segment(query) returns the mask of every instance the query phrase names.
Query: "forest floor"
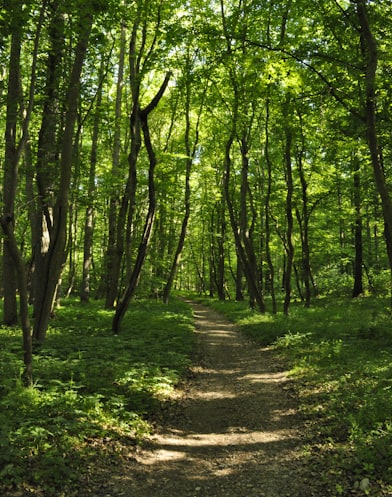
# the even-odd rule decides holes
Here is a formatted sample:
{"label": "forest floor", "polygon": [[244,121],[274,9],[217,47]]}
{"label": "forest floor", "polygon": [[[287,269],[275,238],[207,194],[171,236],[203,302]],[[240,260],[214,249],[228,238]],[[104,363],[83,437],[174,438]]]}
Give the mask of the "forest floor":
{"label": "forest floor", "polygon": [[305,497],[333,495],[313,465],[307,464],[305,453],[308,435],[306,425],[297,410],[297,402],[292,385],[292,381],[272,350],[258,346],[239,333],[235,327],[219,314],[199,304],[192,304],[195,318],[198,348],[190,376],[176,392],[176,399],[157,416],[155,432],[139,447],[123,447],[121,456],[102,458],[99,465],[90,469],[87,481],[81,482],[78,497]]}

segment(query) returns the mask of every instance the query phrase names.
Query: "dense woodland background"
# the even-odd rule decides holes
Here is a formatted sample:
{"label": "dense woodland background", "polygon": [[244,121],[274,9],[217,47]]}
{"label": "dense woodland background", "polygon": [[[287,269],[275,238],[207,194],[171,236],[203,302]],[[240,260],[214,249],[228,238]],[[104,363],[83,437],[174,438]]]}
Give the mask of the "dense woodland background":
{"label": "dense woodland background", "polygon": [[195,290],[238,300],[249,297],[251,305],[264,312],[267,298],[274,313],[282,300],[286,314],[293,295],[308,304],[317,293],[346,292],[356,297],[366,292],[385,292],[390,288],[388,240],[392,239],[392,207],[388,180],[391,160],[390,19],[392,7],[381,1],[196,2],[79,2],[51,0],[38,2],[15,1],[1,10],[2,75],[1,102],[3,108],[2,195],[4,324],[17,323],[16,288],[34,307],[34,338],[44,340],[56,296],[78,292],[82,300],[104,296],[106,308],[117,307],[112,330],[118,333],[125,310],[139,285],[139,291],[168,299],[172,289]]}
{"label": "dense woodland background", "polygon": [[20,325],[23,331],[25,384],[32,385],[33,342],[44,345],[58,299],[75,296],[87,305],[96,300],[100,309],[112,310],[109,327],[117,335],[133,297],[151,297],[167,304],[174,291],[194,292],[223,300],[244,301],[256,312],[289,315],[294,301],[310,308],[320,296],[374,296],[380,299],[391,294],[392,236],[391,170],[392,166],[392,4],[385,0],[221,0],[180,2],[168,0],[39,0],[0,2],[0,129],[1,219],[2,235],[1,282],[4,326]]}

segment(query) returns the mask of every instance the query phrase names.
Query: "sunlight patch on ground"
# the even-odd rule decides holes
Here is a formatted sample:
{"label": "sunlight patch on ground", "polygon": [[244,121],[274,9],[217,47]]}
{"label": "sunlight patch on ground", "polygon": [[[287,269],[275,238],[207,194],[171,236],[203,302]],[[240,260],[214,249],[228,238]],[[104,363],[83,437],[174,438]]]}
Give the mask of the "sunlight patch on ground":
{"label": "sunlight patch on ground", "polygon": [[[239,451],[246,451],[247,445],[251,446],[255,444],[268,444],[290,439],[293,436],[290,430],[268,431],[249,431],[249,429],[242,427],[232,427],[226,432],[222,433],[190,434],[178,432],[175,436],[157,437],[152,438],[153,442],[157,444],[156,450],[152,453],[152,457],[148,459],[146,464],[168,460],[180,459],[192,454],[192,450],[198,448],[212,447],[216,446],[229,448],[231,452],[236,450],[236,446]],[[146,461],[145,457],[142,461]]]}
{"label": "sunlight patch on ground", "polygon": [[253,374],[248,374],[243,376],[238,379],[242,380],[247,381],[250,383],[274,383],[278,382],[281,383],[285,381],[288,381],[287,377],[287,373],[283,372],[279,372],[281,373]]}
{"label": "sunlight patch on ground", "polygon": [[199,400],[202,399],[214,400],[223,399],[234,399],[238,397],[238,395],[236,392],[230,393],[226,391],[216,391],[210,390],[212,391],[204,392],[198,392],[196,397],[196,395],[195,394],[194,398]]}

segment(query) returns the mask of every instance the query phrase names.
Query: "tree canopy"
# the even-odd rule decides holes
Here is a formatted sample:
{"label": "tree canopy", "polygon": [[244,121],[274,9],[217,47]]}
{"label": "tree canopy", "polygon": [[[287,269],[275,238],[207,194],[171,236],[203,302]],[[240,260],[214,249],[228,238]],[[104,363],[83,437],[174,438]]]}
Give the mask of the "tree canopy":
{"label": "tree canopy", "polygon": [[287,314],[293,298],[302,300],[307,307],[318,293],[389,293],[392,258],[392,208],[390,192],[391,122],[390,60],[392,7],[381,1],[264,1],[156,2],[145,0],[115,2],[55,0],[27,1],[1,7],[2,108],[2,162],[1,223],[3,230],[2,274],[5,324],[16,324],[18,290],[28,350],[29,304],[33,305],[33,338],[44,341],[56,299],[77,292],[84,302],[93,297],[104,298],[107,309],[114,308],[113,332],[118,333],[129,302],[138,293],[168,300],[173,290],[205,292],[223,299],[245,299],[260,312],[282,310]]}

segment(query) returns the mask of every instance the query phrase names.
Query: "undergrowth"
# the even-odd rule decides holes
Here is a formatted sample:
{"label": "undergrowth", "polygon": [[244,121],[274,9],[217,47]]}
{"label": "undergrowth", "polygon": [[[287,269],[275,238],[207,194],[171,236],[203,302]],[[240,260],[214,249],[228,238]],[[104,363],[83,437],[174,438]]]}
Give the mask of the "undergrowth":
{"label": "undergrowth", "polygon": [[243,332],[262,345],[271,345],[289,366],[300,404],[300,410],[309,428],[309,442],[308,463],[316,465],[318,477],[331,486],[329,495],[371,495],[375,496],[392,495],[392,320],[387,300],[379,298],[366,297],[356,299],[322,298],[315,300],[308,310],[301,304],[292,304],[289,315],[265,313],[261,314],[249,309],[246,303],[230,302],[204,301],[239,325]]}
{"label": "undergrowth", "polygon": [[70,300],[57,310],[45,342],[40,346],[36,345],[34,353],[34,388],[24,388],[21,383],[21,334],[19,329],[0,328],[0,495],[7,495],[14,489],[33,495],[55,496],[72,494],[72,490],[99,450],[104,455],[111,442],[120,439],[132,444],[138,443],[150,430],[149,417],[156,407],[169,398],[171,392],[188,367],[193,348],[193,328],[191,311],[186,304],[176,300],[167,307],[158,302],[140,301],[132,304],[123,322],[122,332],[116,337],[110,332],[112,312],[103,310],[101,301],[84,304]]}

